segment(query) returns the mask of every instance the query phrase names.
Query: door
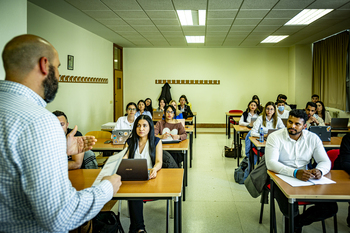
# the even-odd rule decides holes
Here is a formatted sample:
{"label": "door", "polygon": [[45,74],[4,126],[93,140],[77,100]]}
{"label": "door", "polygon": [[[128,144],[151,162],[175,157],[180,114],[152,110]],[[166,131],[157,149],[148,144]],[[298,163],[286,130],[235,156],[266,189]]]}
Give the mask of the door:
{"label": "door", "polygon": [[118,118],[124,115],[123,112],[124,109],[123,104],[123,72],[120,70],[114,70],[114,91],[115,95],[114,100],[115,100],[114,107],[114,121],[116,122]]}

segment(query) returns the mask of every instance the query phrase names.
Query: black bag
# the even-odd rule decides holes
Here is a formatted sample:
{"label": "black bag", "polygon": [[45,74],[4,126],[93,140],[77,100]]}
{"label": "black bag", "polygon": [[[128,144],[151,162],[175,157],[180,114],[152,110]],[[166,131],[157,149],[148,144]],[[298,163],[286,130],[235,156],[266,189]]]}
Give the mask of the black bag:
{"label": "black bag", "polygon": [[235,152],[235,150],[236,149],[225,146],[225,157],[234,158],[235,158],[236,160],[237,156]]}
{"label": "black bag", "polygon": [[124,233],[124,231],[120,223],[119,218],[114,212],[110,211],[106,211],[104,212],[100,212],[97,216],[92,219],[93,225],[93,233],[116,233],[121,232],[119,233]]}
{"label": "black bag", "polygon": [[248,157],[245,157],[241,162],[239,165],[239,167],[235,169],[234,174],[234,178],[236,183],[243,184],[244,184],[244,173],[248,166]]}

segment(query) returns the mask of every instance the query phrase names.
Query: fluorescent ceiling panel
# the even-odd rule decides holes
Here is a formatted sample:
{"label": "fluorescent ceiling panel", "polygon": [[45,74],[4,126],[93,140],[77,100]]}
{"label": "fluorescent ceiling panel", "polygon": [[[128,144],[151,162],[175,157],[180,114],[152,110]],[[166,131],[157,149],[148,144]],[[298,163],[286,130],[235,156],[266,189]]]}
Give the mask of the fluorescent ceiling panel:
{"label": "fluorescent ceiling panel", "polygon": [[332,11],[334,10],[332,9],[304,9],[304,10],[287,22],[285,25],[307,25],[313,22]]}
{"label": "fluorescent ceiling panel", "polygon": [[205,26],[206,16],[206,11],[204,10],[199,10],[198,13],[199,21],[199,25],[203,26],[204,24]]}
{"label": "fluorescent ceiling panel", "polygon": [[177,10],[177,13],[180,20],[181,25],[184,26],[201,26],[205,25],[206,19],[206,10]]}
{"label": "fluorescent ceiling panel", "polygon": [[204,43],[205,37],[206,36],[186,36],[187,43]]}
{"label": "fluorescent ceiling panel", "polygon": [[284,35],[282,36],[270,36],[265,39],[259,43],[277,43],[284,39],[288,37],[288,35]]}
{"label": "fluorescent ceiling panel", "polygon": [[179,17],[181,25],[193,25],[192,15],[191,10],[177,10],[177,13]]}

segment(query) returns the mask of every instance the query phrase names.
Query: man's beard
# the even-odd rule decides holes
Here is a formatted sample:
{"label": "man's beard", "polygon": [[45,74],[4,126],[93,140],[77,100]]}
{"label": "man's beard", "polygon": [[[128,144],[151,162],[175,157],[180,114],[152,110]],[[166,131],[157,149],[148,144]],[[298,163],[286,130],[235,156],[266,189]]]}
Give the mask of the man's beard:
{"label": "man's beard", "polygon": [[58,81],[56,78],[56,76],[54,68],[51,64],[49,67],[49,72],[47,76],[42,83],[42,85],[44,88],[44,101],[47,103],[49,103],[53,101],[55,97],[58,90]]}
{"label": "man's beard", "polygon": [[300,134],[302,131],[300,131],[298,132],[297,130],[293,129],[293,131],[291,131],[289,130],[293,128],[287,128],[289,135],[294,135],[292,136]]}

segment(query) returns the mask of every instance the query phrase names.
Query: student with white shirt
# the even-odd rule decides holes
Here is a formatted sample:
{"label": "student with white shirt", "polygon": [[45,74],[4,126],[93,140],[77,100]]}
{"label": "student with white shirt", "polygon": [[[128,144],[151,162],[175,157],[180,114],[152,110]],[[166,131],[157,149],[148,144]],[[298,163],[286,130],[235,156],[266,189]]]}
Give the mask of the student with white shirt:
{"label": "student with white shirt", "polygon": [[136,120],[135,114],[137,109],[136,106],[137,105],[133,102],[129,102],[126,107],[126,111],[127,115],[125,116],[119,117],[114,128],[114,130],[123,129],[128,129],[132,130],[134,124],[135,118]]}
{"label": "student with white shirt", "polygon": [[285,128],[285,127],[282,120],[278,117],[277,118],[276,108],[274,103],[270,101],[266,104],[264,109],[262,115],[260,115],[254,123],[253,127],[251,131],[251,136],[255,137],[259,137],[260,136],[259,131],[262,126],[264,133],[265,136],[268,132],[268,129],[278,129]]}
{"label": "student with white shirt", "polygon": [[136,118],[141,115],[146,115],[150,117],[152,120],[152,114],[150,112],[146,110],[146,104],[144,100],[139,100],[137,106],[138,110],[137,108],[137,111],[135,115],[135,119]]}
{"label": "student with white shirt", "polygon": [[322,118],[323,122],[324,120],[325,125],[330,125],[331,121],[331,116],[329,112],[329,111],[326,110],[324,105],[322,101],[317,101],[316,104],[317,105],[316,112],[318,116],[318,117]]}
{"label": "student with white shirt", "polygon": [[[149,178],[151,179],[156,178],[157,172],[161,169],[162,165],[162,159],[163,153],[162,148],[162,144],[161,140],[154,135],[154,127],[152,119],[146,115],[140,115],[135,121],[134,126],[132,132],[132,136],[127,140],[125,145],[128,149],[123,159],[147,159],[147,163],[149,170],[151,168]],[[129,232],[146,232],[145,229],[143,214],[143,200],[131,200],[128,201],[130,217],[130,225]]]}
{"label": "student with white shirt", "polygon": [[248,106],[246,110],[242,115],[239,121],[239,125],[244,126],[248,126],[248,125],[252,126],[251,119],[252,118],[258,118],[258,116],[257,111],[258,111],[257,107],[257,103],[253,100],[251,100],[248,104]]}
{"label": "student with white shirt", "polygon": [[291,109],[289,105],[287,104],[286,99],[287,101],[287,96],[283,94],[279,94],[277,97],[276,102],[279,100],[283,100],[285,104],[285,110],[291,111]]}
{"label": "student with white shirt", "polygon": [[306,105],[305,111],[308,116],[307,124],[307,128],[308,130],[310,126],[325,126],[323,119],[316,114],[317,105],[313,102],[308,102]]}
{"label": "student with white shirt", "polygon": [[284,101],[280,99],[280,100],[277,101],[276,104],[278,111],[277,110],[278,117],[282,118],[280,119],[285,119],[289,117],[289,111],[285,109],[285,103]]}
{"label": "student with white shirt", "polygon": [[[291,110],[287,123],[287,128],[277,131],[269,136],[266,143],[265,156],[266,166],[268,170],[288,176],[295,177],[300,180],[306,181],[312,178],[320,179],[324,175],[328,173],[331,167],[331,163],[326,153],[321,140],[317,135],[306,130],[307,125],[308,115],[302,110]],[[295,209],[294,224],[295,232],[301,232],[303,226],[308,225],[316,221],[320,221],[330,217],[337,213],[338,208],[336,203],[328,202],[317,202],[301,214],[298,213],[298,205],[294,205]],[[274,194],[282,213],[286,216],[288,213],[288,200],[276,185]],[[312,157],[317,164],[316,168],[309,170],[308,165]],[[286,219],[286,225],[288,225],[288,219]]]}

